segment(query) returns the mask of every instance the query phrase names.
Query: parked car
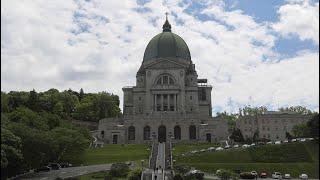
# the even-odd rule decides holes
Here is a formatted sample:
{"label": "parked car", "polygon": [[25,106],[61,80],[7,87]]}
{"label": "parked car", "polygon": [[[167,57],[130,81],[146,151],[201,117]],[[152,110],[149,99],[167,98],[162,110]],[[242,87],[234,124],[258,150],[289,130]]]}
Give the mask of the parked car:
{"label": "parked car", "polygon": [[216,151],[220,151],[224,149],[222,147],[218,147],[217,146]]}
{"label": "parked car", "polygon": [[284,140],[283,143],[288,143],[289,141],[288,140]]}
{"label": "parked car", "polygon": [[196,150],[190,152],[193,154],[198,153],[198,151]]}
{"label": "parked car", "polygon": [[43,166],[41,167],[40,167],[34,170],[34,172],[40,172],[45,171],[49,171],[52,169],[48,166]]}
{"label": "parked car", "polygon": [[210,147],[206,150],[211,151],[215,151],[215,148],[214,147]]}
{"label": "parked car", "polygon": [[225,149],[229,149],[230,147],[231,146],[227,145],[223,148]]}
{"label": "parked car", "polygon": [[258,142],[258,145],[265,145],[267,143],[265,142]]}
{"label": "parked car", "polygon": [[281,173],[279,172],[276,172],[272,173],[272,178],[275,179],[281,179],[282,177]]}
{"label": "parked car", "polygon": [[241,146],[244,148],[251,147],[247,144],[245,144]]}
{"label": "parked car", "polygon": [[296,142],[298,140],[296,139],[292,139],[291,142]]}
{"label": "parked car", "polygon": [[275,144],[281,144],[281,141],[275,141]]}
{"label": "parked car", "polygon": [[259,174],[255,171],[251,171],[251,175],[252,173],[256,178],[258,175]]}
{"label": "parked car", "polygon": [[204,175],[204,173],[202,171],[198,170],[192,170],[188,172],[183,176],[188,177],[190,178],[191,177],[198,179],[203,179]]}
{"label": "parked car", "polygon": [[274,144],[270,141],[265,144]]}
{"label": "parked car", "polygon": [[287,173],[286,175],[285,173],[283,178],[286,179],[291,179],[291,175]]}
{"label": "parked car", "polygon": [[254,179],[257,177],[250,172],[243,172],[241,173],[240,174],[240,178],[245,179]]}
{"label": "parked car", "polygon": [[307,140],[305,138],[301,138],[300,141],[301,142],[305,142]]}
{"label": "parked car", "polygon": [[255,143],[253,143],[249,146],[255,146]]}
{"label": "parked car", "polygon": [[237,145],[232,146],[235,148],[238,148],[240,146],[236,144]]}
{"label": "parked car", "polygon": [[206,152],[206,150],[205,149],[201,149],[200,152]]}
{"label": "parked car", "polygon": [[304,174],[299,175],[299,178],[302,179],[308,179],[308,175],[303,173]]}
{"label": "parked car", "polygon": [[61,162],[63,163],[59,163],[62,169],[63,168],[72,167],[72,164],[71,164],[67,162]]}
{"label": "parked car", "polygon": [[265,172],[261,172],[260,174],[260,178],[267,178],[267,173]]}
{"label": "parked car", "polygon": [[47,166],[54,170],[59,170],[61,168],[60,164],[56,163],[51,163]]}
{"label": "parked car", "polygon": [[308,140],[313,141],[315,139],[313,138],[307,138]]}

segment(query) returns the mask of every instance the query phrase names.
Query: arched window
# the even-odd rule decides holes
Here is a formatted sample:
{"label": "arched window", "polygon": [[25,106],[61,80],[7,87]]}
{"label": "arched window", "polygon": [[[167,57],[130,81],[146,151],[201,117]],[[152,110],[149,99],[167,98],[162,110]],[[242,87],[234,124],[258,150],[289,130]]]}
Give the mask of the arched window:
{"label": "arched window", "polygon": [[174,129],[174,139],[179,140],[181,139],[181,130],[180,126],[175,126]]}
{"label": "arched window", "polygon": [[196,138],[196,127],[193,125],[192,124],[189,128],[189,136],[190,140],[195,140]]}
{"label": "arched window", "polygon": [[172,77],[168,75],[163,75],[159,77],[156,84],[159,85],[173,85],[174,83],[174,81]]}
{"label": "arched window", "polygon": [[149,126],[145,126],[144,129],[144,140],[150,140],[150,127]]}
{"label": "arched window", "polygon": [[130,126],[128,129],[128,140],[135,140],[135,127],[134,126]]}

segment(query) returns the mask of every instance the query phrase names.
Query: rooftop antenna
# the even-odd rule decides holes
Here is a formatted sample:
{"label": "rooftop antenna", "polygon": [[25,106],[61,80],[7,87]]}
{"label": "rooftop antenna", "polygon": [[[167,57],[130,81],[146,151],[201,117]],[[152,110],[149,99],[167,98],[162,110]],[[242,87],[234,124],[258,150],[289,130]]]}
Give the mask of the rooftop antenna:
{"label": "rooftop antenna", "polygon": [[169,13],[167,12],[165,12],[166,18],[167,21],[169,19],[167,18]]}

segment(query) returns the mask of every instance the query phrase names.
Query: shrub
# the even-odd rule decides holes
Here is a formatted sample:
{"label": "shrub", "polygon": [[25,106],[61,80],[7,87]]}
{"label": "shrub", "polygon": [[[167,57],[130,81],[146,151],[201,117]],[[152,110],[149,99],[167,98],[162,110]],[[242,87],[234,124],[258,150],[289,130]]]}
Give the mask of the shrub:
{"label": "shrub", "polygon": [[238,176],[234,173],[228,170],[220,169],[216,175],[221,179],[223,180],[234,179],[232,180],[237,179],[238,179]]}
{"label": "shrub", "polygon": [[174,166],[174,168],[178,173],[183,174],[184,174],[190,171],[191,168],[189,166],[181,165],[178,165]]}
{"label": "shrub", "polygon": [[183,176],[182,178],[181,174],[175,174],[175,175],[173,179],[174,180],[183,180]]}
{"label": "shrub", "polygon": [[116,163],[112,164],[110,171],[110,175],[113,177],[126,177],[128,175],[129,171],[129,166],[124,163]]}
{"label": "shrub", "polygon": [[141,169],[137,169],[130,171],[130,173],[128,175],[127,179],[132,180],[140,180],[141,179],[141,175],[142,171]]}
{"label": "shrub", "polygon": [[240,174],[240,178],[245,179],[253,179],[256,177],[250,172],[243,172],[241,173]]}

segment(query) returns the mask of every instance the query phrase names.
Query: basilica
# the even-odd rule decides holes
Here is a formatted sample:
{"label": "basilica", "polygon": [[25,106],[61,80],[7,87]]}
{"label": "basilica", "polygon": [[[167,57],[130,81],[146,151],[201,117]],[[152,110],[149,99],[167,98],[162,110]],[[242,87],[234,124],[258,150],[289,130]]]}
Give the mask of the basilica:
{"label": "basilica", "polygon": [[127,143],[147,143],[153,141],[166,142],[164,141],[181,142],[199,141],[206,142],[219,142],[228,138],[227,122],[221,118],[212,117],[212,107],[211,96],[212,86],[207,84],[207,79],[202,79],[198,78],[197,72],[193,63],[189,49],[185,41],[171,30],[171,25],[166,17],[162,32],[152,38],[146,47],[142,63],[136,74],[136,86],[131,86],[123,87],[124,98],[123,101],[123,116],[115,118],[106,118],[99,121],[98,132],[98,138],[107,143],[120,144]]}

